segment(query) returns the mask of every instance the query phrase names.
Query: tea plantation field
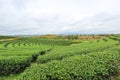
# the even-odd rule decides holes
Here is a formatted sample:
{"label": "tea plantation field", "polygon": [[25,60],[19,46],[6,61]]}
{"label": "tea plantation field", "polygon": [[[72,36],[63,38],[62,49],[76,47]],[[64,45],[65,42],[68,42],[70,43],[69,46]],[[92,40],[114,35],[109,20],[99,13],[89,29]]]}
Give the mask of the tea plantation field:
{"label": "tea plantation field", "polygon": [[120,80],[120,36],[118,35],[113,35],[111,36],[99,39],[87,40],[77,40],[57,39],[49,39],[33,37],[8,37],[11,38],[15,38],[7,40],[7,38],[2,38],[1,36],[0,47],[0,80]]}

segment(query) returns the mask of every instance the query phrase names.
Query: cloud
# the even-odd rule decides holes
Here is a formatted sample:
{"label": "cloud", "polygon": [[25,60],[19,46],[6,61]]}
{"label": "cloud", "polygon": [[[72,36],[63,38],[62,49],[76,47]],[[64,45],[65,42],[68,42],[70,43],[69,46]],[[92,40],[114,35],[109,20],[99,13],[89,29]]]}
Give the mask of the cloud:
{"label": "cloud", "polygon": [[0,0],[0,34],[38,34],[57,33],[63,33],[67,32],[74,33],[111,33],[118,33],[120,29],[120,23],[119,25],[120,19],[119,0]]}
{"label": "cloud", "polygon": [[117,12],[117,14],[115,13],[109,14],[111,13],[100,13],[102,14],[98,14],[89,18],[84,19],[73,24],[70,25],[75,27],[70,29],[68,28],[69,29],[65,28],[67,29],[62,33],[66,32],[73,33],[71,32],[76,33],[91,34],[98,33],[98,34],[101,33],[119,33],[120,27],[120,22],[119,24],[120,20],[120,16]]}

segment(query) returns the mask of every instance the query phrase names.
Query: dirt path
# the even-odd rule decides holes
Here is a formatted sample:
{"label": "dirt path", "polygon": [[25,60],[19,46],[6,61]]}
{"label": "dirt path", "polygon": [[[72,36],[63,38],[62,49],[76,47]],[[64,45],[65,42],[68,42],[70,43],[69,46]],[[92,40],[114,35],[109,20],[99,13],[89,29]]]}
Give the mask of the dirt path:
{"label": "dirt path", "polygon": [[4,41],[15,40],[19,38],[10,38],[8,39],[0,39],[0,41]]}

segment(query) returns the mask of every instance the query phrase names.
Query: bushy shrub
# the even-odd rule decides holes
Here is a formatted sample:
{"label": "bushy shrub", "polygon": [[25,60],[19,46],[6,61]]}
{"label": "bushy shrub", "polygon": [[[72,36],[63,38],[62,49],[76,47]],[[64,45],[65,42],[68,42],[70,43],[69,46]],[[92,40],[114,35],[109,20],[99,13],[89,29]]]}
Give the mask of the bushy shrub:
{"label": "bushy shrub", "polygon": [[27,67],[30,66],[31,60],[31,58],[22,56],[21,57],[17,57],[13,56],[15,57],[1,57],[0,60],[0,75],[6,75],[18,73],[22,71]]}

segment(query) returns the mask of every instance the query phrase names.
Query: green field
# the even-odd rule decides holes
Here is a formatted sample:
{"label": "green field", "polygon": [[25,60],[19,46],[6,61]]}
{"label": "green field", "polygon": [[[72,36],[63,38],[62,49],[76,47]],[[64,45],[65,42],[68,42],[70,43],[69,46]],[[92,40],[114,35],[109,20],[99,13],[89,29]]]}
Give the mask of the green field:
{"label": "green field", "polygon": [[120,80],[120,35],[110,35],[98,39],[94,36],[90,39],[86,38],[86,39],[73,39],[56,38],[57,39],[38,37],[11,37],[7,36],[5,37],[1,36],[0,39],[0,80]]}

